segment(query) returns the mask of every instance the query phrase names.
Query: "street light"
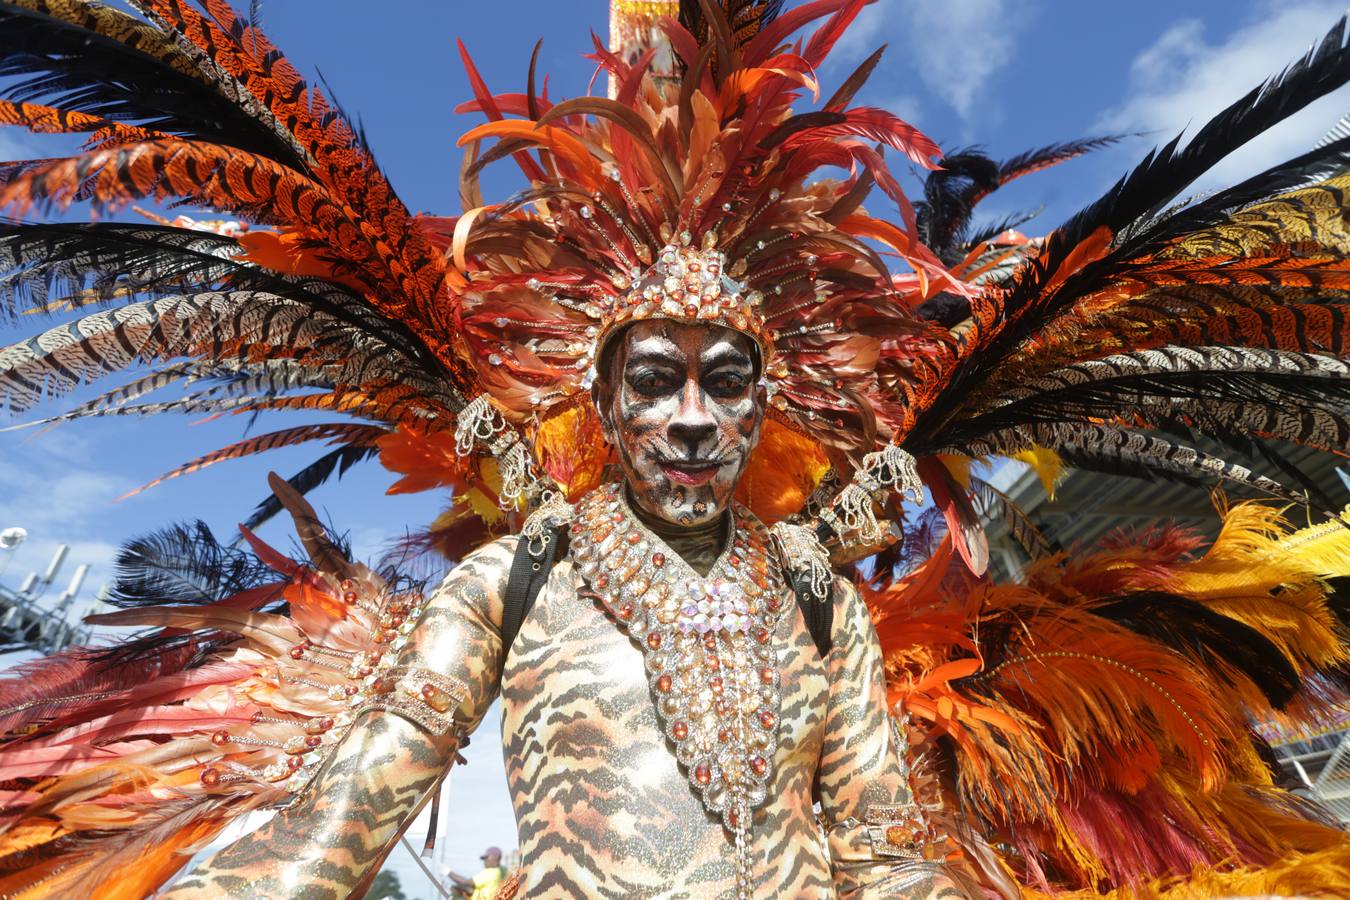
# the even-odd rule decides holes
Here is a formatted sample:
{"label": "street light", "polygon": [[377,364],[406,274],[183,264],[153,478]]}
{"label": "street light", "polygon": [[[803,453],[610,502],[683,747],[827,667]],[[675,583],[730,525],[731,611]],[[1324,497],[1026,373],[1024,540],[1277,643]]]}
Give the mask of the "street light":
{"label": "street light", "polygon": [[0,575],[3,575],[11,561],[17,548],[26,540],[28,533],[25,528],[14,526],[0,531],[0,550],[7,551],[3,561],[0,565]]}

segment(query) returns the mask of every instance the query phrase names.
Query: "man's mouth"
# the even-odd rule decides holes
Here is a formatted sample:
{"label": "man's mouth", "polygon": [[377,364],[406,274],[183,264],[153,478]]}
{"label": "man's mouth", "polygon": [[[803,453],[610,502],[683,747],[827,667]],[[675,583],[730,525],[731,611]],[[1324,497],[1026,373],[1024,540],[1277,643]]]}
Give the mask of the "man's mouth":
{"label": "man's mouth", "polygon": [[695,461],[682,462],[669,461],[660,464],[660,468],[672,482],[689,486],[696,486],[705,484],[713,479],[721,467],[719,462]]}

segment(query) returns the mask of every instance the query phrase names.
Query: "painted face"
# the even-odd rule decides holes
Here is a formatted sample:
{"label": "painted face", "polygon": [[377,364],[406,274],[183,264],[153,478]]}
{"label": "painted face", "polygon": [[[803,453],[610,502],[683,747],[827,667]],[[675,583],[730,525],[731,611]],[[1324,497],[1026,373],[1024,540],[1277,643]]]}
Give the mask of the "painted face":
{"label": "painted face", "polygon": [[713,521],[727,508],[758,436],[766,395],[756,381],[756,349],[750,337],[720,326],[658,320],[635,323],[619,336],[608,369],[597,386],[596,399],[609,439],[616,448],[635,501],[650,515],[672,524],[697,525]]}

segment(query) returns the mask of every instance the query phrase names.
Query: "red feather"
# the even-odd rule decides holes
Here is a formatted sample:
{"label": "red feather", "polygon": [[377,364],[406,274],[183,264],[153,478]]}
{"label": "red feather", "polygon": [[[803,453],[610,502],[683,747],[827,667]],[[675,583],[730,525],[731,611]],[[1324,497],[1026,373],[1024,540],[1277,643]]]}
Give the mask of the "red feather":
{"label": "red feather", "polygon": [[817,0],[782,14],[758,33],[743,50],[744,65],[748,67],[757,65],[774,51],[796,31],[815,20],[838,11],[857,0]]}
{"label": "red feather", "polygon": [[843,121],[804,129],[785,140],[785,148],[796,148],[818,139],[837,137],[861,137],[884,144],[905,153],[914,163],[929,169],[939,168],[932,158],[941,158],[942,152],[937,144],[913,126],[888,111],[869,107],[858,107],[842,113]]}
{"label": "red feather", "polygon": [[[475,65],[463,41],[457,38],[457,45],[460,57],[476,99],[482,111],[490,121],[501,121],[504,116],[493,95]],[[543,180],[545,176],[541,167],[526,151],[514,153],[513,157],[529,180]]]}

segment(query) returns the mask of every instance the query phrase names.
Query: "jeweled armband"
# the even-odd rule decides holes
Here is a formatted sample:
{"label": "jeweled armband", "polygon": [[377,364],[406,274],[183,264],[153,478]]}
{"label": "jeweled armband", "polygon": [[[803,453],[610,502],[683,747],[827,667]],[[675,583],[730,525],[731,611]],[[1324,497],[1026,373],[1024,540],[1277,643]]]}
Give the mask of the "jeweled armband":
{"label": "jeweled armband", "polygon": [[929,852],[935,841],[935,837],[922,809],[914,803],[899,805],[871,804],[863,818],[875,856],[913,860],[922,860],[928,858]]}
{"label": "jeweled armband", "polygon": [[409,720],[422,727],[434,736],[442,736],[451,732],[455,723],[455,711],[469,695],[468,687],[458,679],[419,667],[396,667],[383,671],[369,687],[369,699],[359,707],[358,712],[369,710],[381,710],[393,713]]}

